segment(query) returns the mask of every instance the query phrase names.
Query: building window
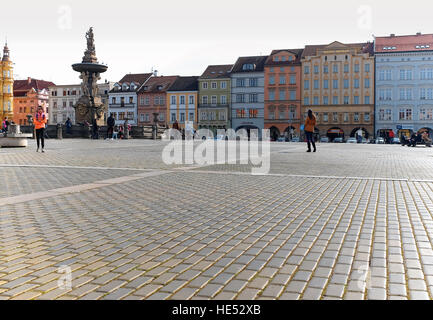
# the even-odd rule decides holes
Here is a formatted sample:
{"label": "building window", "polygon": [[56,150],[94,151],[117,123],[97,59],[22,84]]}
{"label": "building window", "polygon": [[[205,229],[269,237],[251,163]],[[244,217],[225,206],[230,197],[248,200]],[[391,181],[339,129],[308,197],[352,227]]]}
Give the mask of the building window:
{"label": "building window", "polygon": [[171,113],[171,121],[173,124],[176,120],[176,113]]}
{"label": "building window", "polygon": [[385,70],[385,80],[392,80],[392,70]]}
{"label": "building window", "polygon": [[357,73],[358,73],[360,69],[359,68],[359,64],[355,64],[354,67],[354,72]]}
{"label": "building window", "polygon": [[211,85],[212,90],[213,89],[217,89],[217,82],[212,82]]}
{"label": "building window", "polygon": [[354,104],[359,104],[359,96],[354,96]]}
{"label": "building window", "polygon": [[370,113],[364,113],[364,122],[370,122]]}
{"label": "building window", "polygon": [[329,80],[325,79],[324,82],[324,89],[329,89]]}
{"label": "building window", "polygon": [[116,99],[114,96],[112,99],[112,104],[116,104]]}
{"label": "building window", "polygon": [[256,78],[250,78],[249,81],[249,86],[252,87],[257,87],[258,85],[258,79]]}
{"label": "building window", "polygon": [[349,104],[349,96],[344,96],[344,101],[343,99],[344,103],[343,101],[344,104]]}
{"label": "building window", "polygon": [[365,79],[364,80],[364,87],[366,88],[370,88],[370,80],[371,79],[367,78]]}
{"label": "building window", "polygon": [[354,79],[354,88],[358,89],[360,85],[359,83],[359,79]]}
{"label": "building window", "polygon": [[236,102],[239,103],[243,103],[245,102],[245,98],[244,94],[236,94]]}
{"label": "building window", "polygon": [[200,114],[200,120],[207,120],[207,113],[204,111],[203,110]]}
{"label": "building window", "polygon": [[177,97],[174,95],[172,95],[171,98],[171,103],[172,105],[176,105],[177,103]]}
{"label": "building window", "polygon": [[309,66],[305,66],[304,69],[304,74],[309,74]]}
{"label": "building window", "polygon": [[319,103],[319,97],[318,96],[314,96],[313,99],[313,105],[318,105]]}
{"label": "building window", "polygon": [[356,112],[354,114],[354,122],[359,122],[359,114],[360,113]]}
{"label": "building window", "polygon": [[319,67],[320,66],[316,65],[314,67],[314,74],[318,74],[319,72]]}
{"label": "building window", "polygon": [[180,97],[180,105],[185,105],[185,97],[186,96],[182,95]]}
{"label": "building window", "polygon": [[220,95],[220,100],[222,105],[226,105],[227,103],[227,96],[223,95],[221,97]]}
{"label": "building window", "polygon": [[309,89],[309,87],[310,81],[308,80],[304,80],[304,89]]}
{"label": "building window", "polygon": [[221,89],[226,89],[227,88],[227,84],[226,81],[223,81],[220,83]]}
{"label": "building window", "polygon": [[208,83],[207,82],[203,82],[202,85],[202,89],[208,89]]}
{"label": "building window", "polygon": [[338,96],[333,96],[333,104],[336,105],[340,102],[339,101]]}
{"label": "building window", "polygon": [[194,105],[195,101],[195,99],[194,95],[189,95],[189,105]]}
{"label": "building window", "polygon": [[144,122],[144,114],[140,114],[140,122]]}
{"label": "building window", "polygon": [[185,122],[185,115],[182,111],[180,114],[180,122],[183,123]]}
{"label": "building window", "polygon": [[343,116],[343,120],[344,122],[348,122],[349,120],[349,114],[348,113],[344,113]]}
{"label": "building window", "polygon": [[399,113],[399,120],[412,120],[412,109],[410,108],[400,108]]}
{"label": "building window", "polygon": [[250,94],[249,97],[249,102],[252,103],[257,103],[258,101],[258,94]]}
{"label": "building window", "polygon": [[150,105],[150,97],[146,97],[145,100],[145,105]]}
{"label": "building window", "polygon": [[339,113],[335,112],[333,114],[333,122],[338,122],[338,114]]}
{"label": "building window", "polygon": [[365,71],[366,72],[370,72],[370,64],[368,63],[364,65]]}
{"label": "building window", "polygon": [[333,80],[333,89],[338,89],[338,80]]}
{"label": "building window", "polygon": [[274,101],[275,99],[275,92],[274,90],[270,90],[269,93],[269,99],[270,101]]}
{"label": "building window", "polygon": [[333,66],[333,73],[338,73],[338,66],[339,65],[335,64]]}
{"label": "building window", "polygon": [[274,77],[273,75],[269,77],[269,83],[270,85],[274,85],[275,83],[275,75]]}
{"label": "building window", "polygon": [[290,75],[290,80],[289,81],[291,82],[288,82],[292,85],[295,85],[296,83],[296,76],[294,75]]}
{"label": "building window", "polygon": [[324,122],[328,122],[328,113],[324,113],[323,116],[323,120]]}
{"label": "building window", "polygon": [[217,103],[217,96],[211,96],[211,104],[215,106]]}
{"label": "building window", "polygon": [[310,104],[309,97],[304,97],[304,105],[309,105]]}
{"label": "building window", "polygon": [[236,86],[239,87],[245,87],[245,80],[243,79],[237,79],[236,82]]}
{"label": "building window", "polygon": [[289,99],[292,100],[296,100],[296,91],[291,90],[290,92],[289,90]]}
{"label": "building window", "polygon": [[326,64],[324,67],[324,73],[327,74],[329,73],[329,68]]}
{"label": "building window", "polygon": [[284,75],[280,75],[279,78],[279,84],[282,85],[286,84],[286,79]]}
{"label": "building window", "polygon": [[279,93],[279,100],[286,100],[286,95],[284,90],[280,90]]}
{"label": "building window", "polygon": [[314,80],[313,84],[314,88],[315,89],[319,89],[319,80]]}
{"label": "building window", "polygon": [[203,105],[207,105],[208,103],[208,96],[202,96],[202,103]]}
{"label": "building window", "polygon": [[140,105],[144,105],[144,97],[140,97]]}
{"label": "building window", "polygon": [[370,104],[370,96],[365,96],[364,99],[364,104]]}
{"label": "building window", "polygon": [[236,112],[237,118],[245,118],[245,109],[237,109]]}
{"label": "building window", "polygon": [[268,113],[268,117],[270,120],[274,120],[275,118],[275,112],[274,110],[270,110]]}
{"label": "building window", "polygon": [[279,109],[279,119],[280,119],[282,120],[286,118],[285,111],[284,109]]}
{"label": "building window", "polygon": [[195,113],[191,112],[189,114],[189,121],[194,121],[194,114]]}
{"label": "building window", "polygon": [[324,105],[328,105],[329,103],[328,96],[324,96],[323,99],[323,103]]}
{"label": "building window", "polygon": [[349,64],[344,64],[344,73],[349,73]]}
{"label": "building window", "polygon": [[349,79],[344,79],[343,81],[344,89],[348,89],[349,87]]}

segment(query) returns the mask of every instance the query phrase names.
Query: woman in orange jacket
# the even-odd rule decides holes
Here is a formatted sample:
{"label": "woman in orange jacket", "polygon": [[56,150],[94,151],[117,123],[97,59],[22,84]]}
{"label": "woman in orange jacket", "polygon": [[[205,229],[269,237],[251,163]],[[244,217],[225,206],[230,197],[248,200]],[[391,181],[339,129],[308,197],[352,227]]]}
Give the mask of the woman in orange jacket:
{"label": "woman in orange jacket", "polygon": [[35,118],[34,122],[36,131],[37,147],[37,153],[39,150],[40,146],[42,146],[42,153],[44,153],[44,133],[47,121],[47,119],[42,107],[43,106],[38,106],[38,109]]}
{"label": "woman in orange jacket", "polygon": [[308,110],[308,115],[305,124],[304,130],[306,135],[308,148],[307,152],[311,152],[311,144],[312,144],[314,149],[313,152],[316,152],[316,147],[314,139],[314,132],[316,124],[316,118],[313,113],[312,110]]}

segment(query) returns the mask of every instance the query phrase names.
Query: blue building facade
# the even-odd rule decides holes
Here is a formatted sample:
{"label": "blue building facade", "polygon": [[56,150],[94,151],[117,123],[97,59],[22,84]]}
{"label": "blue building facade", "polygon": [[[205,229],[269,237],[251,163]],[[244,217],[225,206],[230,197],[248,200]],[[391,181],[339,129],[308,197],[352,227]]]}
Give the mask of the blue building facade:
{"label": "blue building facade", "polygon": [[376,136],[388,137],[391,129],[397,137],[403,135],[410,136],[413,132],[428,131],[431,138],[433,134],[433,35],[424,35],[419,34],[412,36],[404,36],[376,37],[375,42],[375,70],[376,74],[375,111],[375,132]]}

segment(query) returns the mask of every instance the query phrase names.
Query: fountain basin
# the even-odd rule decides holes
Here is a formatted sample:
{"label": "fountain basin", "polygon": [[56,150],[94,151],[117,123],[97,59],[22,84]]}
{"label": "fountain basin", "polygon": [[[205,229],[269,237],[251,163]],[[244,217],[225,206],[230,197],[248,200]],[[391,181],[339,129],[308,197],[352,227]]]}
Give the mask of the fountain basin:
{"label": "fountain basin", "polygon": [[81,72],[85,72],[102,73],[106,72],[108,68],[108,66],[102,64],[94,63],[78,63],[72,65],[73,70],[74,70],[81,73]]}

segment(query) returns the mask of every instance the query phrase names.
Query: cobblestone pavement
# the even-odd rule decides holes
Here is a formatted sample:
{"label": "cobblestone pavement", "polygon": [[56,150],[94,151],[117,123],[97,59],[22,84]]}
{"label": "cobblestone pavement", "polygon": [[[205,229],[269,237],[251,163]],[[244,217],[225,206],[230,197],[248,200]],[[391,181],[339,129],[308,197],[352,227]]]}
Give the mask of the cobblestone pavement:
{"label": "cobblestone pavement", "polygon": [[[0,174],[2,185],[0,192],[0,299],[368,299],[433,299],[433,151],[423,147],[412,149],[395,146],[321,144],[317,154],[306,154],[304,144],[272,143],[271,148],[271,172],[267,175],[256,176],[249,174],[250,165],[220,165],[204,167],[164,165],[161,160],[162,142],[142,141],[121,141],[49,140],[47,154],[35,154],[33,141],[27,149],[0,149]],[[71,287],[66,282],[70,270]]]}

